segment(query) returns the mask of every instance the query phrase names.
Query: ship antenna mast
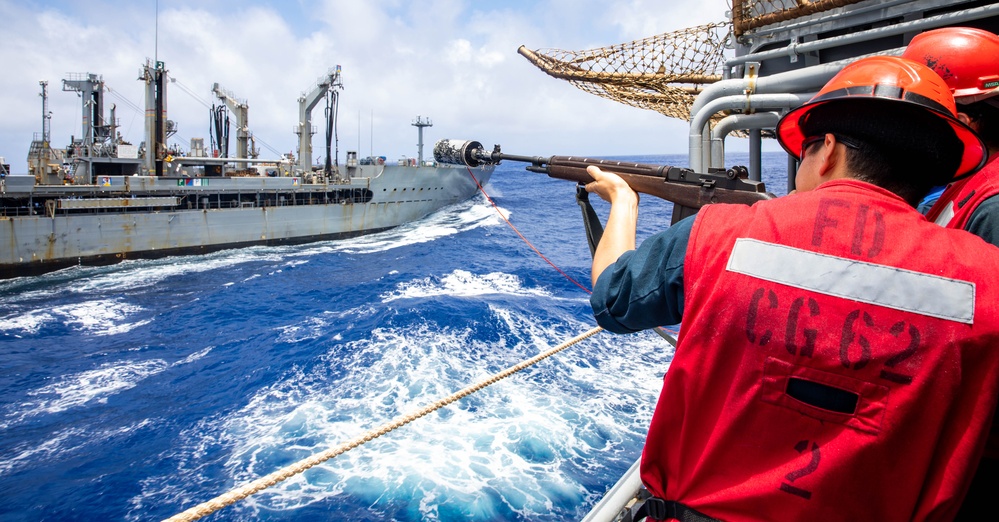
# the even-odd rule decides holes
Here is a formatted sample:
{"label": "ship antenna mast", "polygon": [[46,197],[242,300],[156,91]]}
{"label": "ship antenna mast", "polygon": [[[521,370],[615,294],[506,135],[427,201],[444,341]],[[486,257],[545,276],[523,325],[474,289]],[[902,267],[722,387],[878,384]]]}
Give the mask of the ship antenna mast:
{"label": "ship antenna mast", "polygon": [[47,87],[48,81],[43,80],[38,82],[42,89],[41,95],[42,99],[42,141],[47,145],[50,141],[50,121],[52,116],[48,109],[48,104]]}
{"label": "ship antenna mast", "polygon": [[411,125],[418,127],[418,166],[423,166],[423,147],[424,143],[423,138],[423,131],[424,127],[429,127],[433,125],[430,119],[428,118],[424,120],[421,116],[417,116],[417,119]]}

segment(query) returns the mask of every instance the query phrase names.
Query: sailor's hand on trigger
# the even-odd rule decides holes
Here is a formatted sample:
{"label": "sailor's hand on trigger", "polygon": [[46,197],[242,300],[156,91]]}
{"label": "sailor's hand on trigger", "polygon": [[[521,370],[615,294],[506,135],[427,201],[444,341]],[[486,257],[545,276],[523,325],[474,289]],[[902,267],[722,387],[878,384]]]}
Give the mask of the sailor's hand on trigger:
{"label": "sailor's hand on trigger", "polygon": [[609,171],[603,171],[598,166],[587,166],[587,173],[595,180],[585,185],[587,192],[596,194],[604,200],[613,203],[620,202],[624,202],[632,198],[637,203],[639,196],[619,175]]}

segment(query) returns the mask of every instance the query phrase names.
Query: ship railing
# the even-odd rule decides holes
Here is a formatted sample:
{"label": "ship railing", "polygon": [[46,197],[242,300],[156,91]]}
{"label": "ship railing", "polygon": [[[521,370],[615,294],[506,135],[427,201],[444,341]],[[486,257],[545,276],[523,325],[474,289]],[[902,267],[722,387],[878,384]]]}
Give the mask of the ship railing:
{"label": "ship railing", "polygon": [[[35,194],[33,198],[16,205],[0,206],[0,217],[17,217],[90,213],[121,213],[159,211],[182,211],[260,208],[296,206],[366,203],[372,200],[373,195],[369,189],[354,188],[330,190],[276,192],[228,192],[202,193],[186,191],[159,192],[162,198],[176,197],[176,203],[170,205],[146,204],[102,206],[98,205],[75,205],[71,208],[66,208],[61,204],[57,205],[56,201],[68,197],[63,195],[56,196]],[[126,199],[128,194],[118,192],[102,191],[98,193],[86,194],[78,193],[77,197],[82,195],[84,200],[91,200],[90,196],[97,195],[114,199]],[[50,211],[46,209],[47,202],[52,202],[53,207]]]}
{"label": "ship railing", "polygon": [[44,214],[42,210],[34,210],[29,208],[19,207],[6,207],[4,208],[0,208],[0,217],[24,217]]}
{"label": "ship railing", "polygon": [[352,193],[332,193],[328,195],[321,192],[291,192],[286,194],[276,193],[254,193],[235,194],[224,194],[200,195],[190,200],[190,206],[184,209],[184,204],[177,208],[185,210],[203,210],[249,208],[265,208],[307,205],[319,205],[361,203],[370,201],[372,195],[358,192]]}

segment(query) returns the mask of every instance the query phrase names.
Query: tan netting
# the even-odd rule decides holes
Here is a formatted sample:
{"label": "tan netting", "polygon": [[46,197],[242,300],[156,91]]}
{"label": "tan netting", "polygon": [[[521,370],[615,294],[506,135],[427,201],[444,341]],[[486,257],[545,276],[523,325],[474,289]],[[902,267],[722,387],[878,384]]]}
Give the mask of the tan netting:
{"label": "tan netting", "polygon": [[697,26],[627,43],[581,51],[567,51],[555,49],[542,49],[531,51],[522,46],[518,51],[536,66],[551,76],[568,81],[581,90],[639,108],[654,110],[664,115],[689,121],[691,104],[705,85],[720,80],[725,58],[723,52],[733,34],[737,37],[753,29],[860,2],[865,0],[732,0],[732,21]]}
{"label": "tan netting", "polygon": [[688,120],[690,105],[703,86],[719,80],[724,62],[723,51],[730,34],[730,25],[726,22],[697,26],[636,41],[602,48],[580,51],[566,51],[555,49],[544,49],[532,51],[522,47],[517,51],[550,76],[566,80],[581,90],[636,107],[654,110],[667,116]]}
{"label": "tan netting", "polygon": [[767,25],[791,20],[816,13],[857,3],[864,0],[818,0],[814,1],[804,0],[732,0],[732,21],[735,35],[740,36],[753,29]]}

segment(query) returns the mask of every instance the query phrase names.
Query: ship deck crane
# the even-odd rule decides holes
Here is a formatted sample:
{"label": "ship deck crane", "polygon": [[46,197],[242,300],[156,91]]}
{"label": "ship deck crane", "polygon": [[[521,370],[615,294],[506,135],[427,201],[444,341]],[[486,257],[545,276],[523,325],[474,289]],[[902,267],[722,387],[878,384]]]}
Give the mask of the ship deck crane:
{"label": "ship deck crane", "polygon": [[308,172],[312,170],[312,137],[316,132],[312,125],[311,113],[314,108],[327,94],[335,89],[343,89],[341,78],[341,69],[338,65],[328,71],[326,76],[320,78],[310,92],[304,94],[298,99],[299,105],[299,121],[295,132],[299,137],[299,152],[298,165],[301,170]]}
{"label": "ship deck crane", "polygon": [[[237,144],[236,159],[247,159],[249,156],[249,140],[250,134],[248,128],[248,105],[246,101],[237,100],[231,92],[222,89],[218,83],[214,83],[212,91],[228,108],[236,116],[237,137],[236,146]],[[237,169],[246,168],[247,164],[240,162],[236,162]]]}

